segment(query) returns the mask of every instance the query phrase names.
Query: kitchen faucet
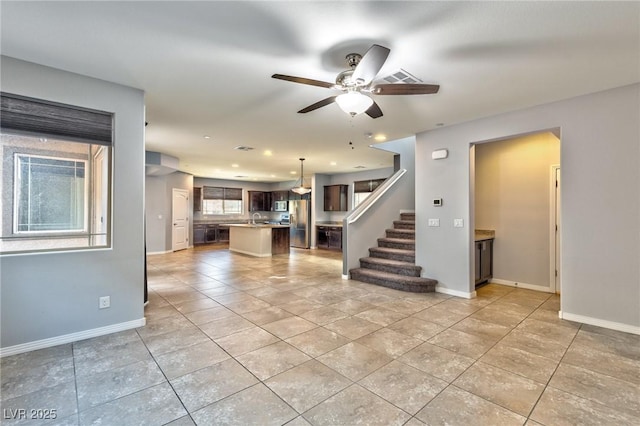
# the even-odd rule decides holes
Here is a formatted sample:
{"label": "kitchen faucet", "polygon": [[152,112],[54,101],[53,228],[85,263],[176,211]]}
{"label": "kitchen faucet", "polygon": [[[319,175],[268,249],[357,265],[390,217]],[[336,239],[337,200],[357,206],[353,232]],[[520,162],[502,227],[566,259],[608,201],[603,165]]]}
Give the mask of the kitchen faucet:
{"label": "kitchen faucet", "polygon": [[259,220],[260,218],[261,220],[261,217],[259,213],[254,213],[252,216],[252,222],[254,226],[256,224],[255,220],[255,216],[257,215]]}

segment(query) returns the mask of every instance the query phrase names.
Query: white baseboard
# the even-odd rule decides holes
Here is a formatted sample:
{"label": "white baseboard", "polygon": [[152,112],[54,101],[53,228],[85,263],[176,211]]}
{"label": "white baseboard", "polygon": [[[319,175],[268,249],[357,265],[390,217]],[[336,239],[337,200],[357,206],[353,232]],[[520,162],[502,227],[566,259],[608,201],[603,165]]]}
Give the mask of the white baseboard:
{"label": "white baseboard", "polygon": [[165,254],[172,253],[173,251],[171,250],[166,251],[150,252],[145,253],[149,256]]}
{"label": "white baseboard", "polygon": [[349,274],[342,274],[341,276],[343,280],[349,280],[350,278]]}
{"label": "white baseboard", "polygon": [[500,279],[496,278],[492,278],[489,282],[494,284],[498,284],[512,287],[528,289],[543,292],[552,293],[551,287],[547,287],[531,284]]}
{"label": "white baseboard", "polygon": [[146,318],[139,319],[112,325],[78,332],[59,336],[40,340],[21,344],[3,348],[0,348],[0,358],[8,356],[69,343],[100,336],[145,326],[146,322]]}
{"label": "white baseboard", "polygon": [[558,316],[562,319],[591,325],[614,330],[624,332],[640,335],[640,327],[596,318],[589,317],[577,314],[568,313],[566,312],[560,311]]}
{"label": "white baseboard", "polygon": [[435,291],[437,292],[463,298],[470,299],[474,298],[476,297],[476,293],[475,291],[471,292],[464,292],[456,290],[454,290],[438,285],[436,285]]}

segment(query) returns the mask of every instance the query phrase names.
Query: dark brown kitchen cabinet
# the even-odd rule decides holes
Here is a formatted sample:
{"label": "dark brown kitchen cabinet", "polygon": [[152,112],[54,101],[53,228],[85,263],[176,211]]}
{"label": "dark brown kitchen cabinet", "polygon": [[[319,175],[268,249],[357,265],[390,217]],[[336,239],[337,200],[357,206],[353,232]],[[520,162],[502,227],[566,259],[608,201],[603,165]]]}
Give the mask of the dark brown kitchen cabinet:
{"label": "dark brown kitchen cabinet", "polygon": [[202,224],[196,224],[194,225],[193,226],[193,244],[196,245],[201,244],[205,244],[206,240],[206,225]]}
{"label": "dark brown kitchen cabinet", "polygon": [[316,226],[316,244],[317,248],[332,249],[338,250],[342,250],[342,228],[334,226]]}
{"label": "dark brown kitchen cabinet", "polygon": [[198,187],[194,187],[193,190],[193,212],[197,212],[201,211],[202,207],[202,188]]}
{"label": "dark brown kitchen cabinet", "polygon": [[475,242],[475,284],[477,285],[491,280],[493,273],[493,247],[494,239],[488,239]]}
{"label": "dark brown kitchen cabinet", "polygon": [[271,211],[271,193],[262,191],[248,191],[249,201],[249,212],[258,212]]}
{"label": "dark brown kitchen cabinet", "polygon": [[275,191],[271,192],[271,200],[274,201],[288,201],[289,196],[288,195],[288,191]]}
{"label": "dark brown kitchen cabinet", "polygon": [[344,185],[334,185],[324,186],[324,211],[348,211],[347,199],[348,189],[348,185]]}

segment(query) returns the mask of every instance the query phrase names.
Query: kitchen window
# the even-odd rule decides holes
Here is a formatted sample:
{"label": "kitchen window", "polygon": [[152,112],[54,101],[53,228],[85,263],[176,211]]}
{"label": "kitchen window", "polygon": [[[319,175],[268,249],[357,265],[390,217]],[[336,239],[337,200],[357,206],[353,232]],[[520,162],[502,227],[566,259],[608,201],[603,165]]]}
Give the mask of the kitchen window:
{"label": "kitchen window", "polygon": [[113,116],[109,113],[90,110],[9,94],[1,93],[1,105],[0,158],[2,162],[0,177],[0,189],[2,193],[2,203],[0,207],[0,254],[46,251],[53,251],[110,247],[110,217],[112,148],[111,144]]}
{"label": "kitchen window", "polygon": [[242,194],[242,188],[213,187],[204,186],[202,192],[202,215],[237,215],[243,213]]}

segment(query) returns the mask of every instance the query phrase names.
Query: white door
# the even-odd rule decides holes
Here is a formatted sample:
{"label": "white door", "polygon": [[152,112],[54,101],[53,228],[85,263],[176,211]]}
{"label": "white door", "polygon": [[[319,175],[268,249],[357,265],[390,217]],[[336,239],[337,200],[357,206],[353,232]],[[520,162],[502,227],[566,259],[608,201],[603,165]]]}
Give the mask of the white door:
{"label": "white door", "polygon": [[189,195],[188,190],[173,188],[172,207],[172,250],[176,251],[188,248],[189,244]]}

